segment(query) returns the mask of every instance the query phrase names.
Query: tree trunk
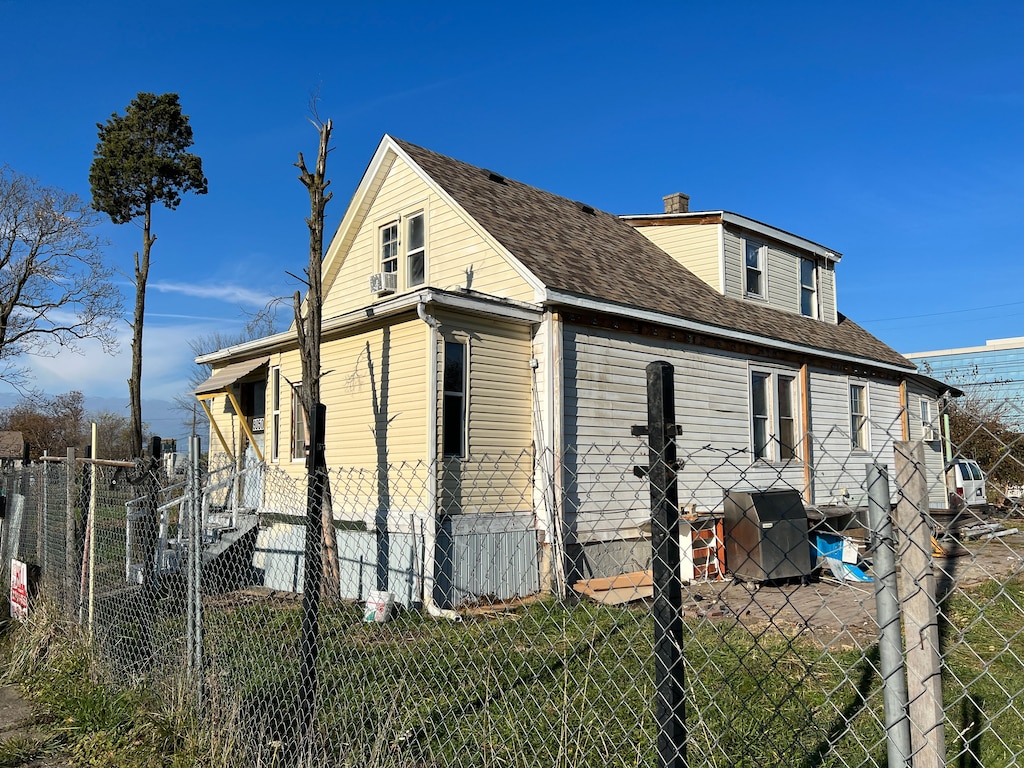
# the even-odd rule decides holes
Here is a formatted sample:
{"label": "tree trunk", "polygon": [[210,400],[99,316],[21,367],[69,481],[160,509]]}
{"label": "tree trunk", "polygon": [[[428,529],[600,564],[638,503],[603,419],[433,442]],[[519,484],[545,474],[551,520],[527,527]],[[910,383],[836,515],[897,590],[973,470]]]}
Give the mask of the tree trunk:
{"label": "tree trunk", "polygon": [[130,406],[130,434],[132,457],[141,459],[143,452],[142,415],[141,408],[142,348],[146,290],[150,266],[150,255],[151,247],[156,238],[151,235],[151,206],[147,204],[144,216],[142,255],[135,253],[135,281],[136,291],[133,323],[131,375],[128,381]]}
{"label": "tree trunk", "polygon": [[[310,232],[308,277],[309,287],[304,308],[300,296],[296,294],[294,308],[302,365],[302,383],[300,397],[308,424],[320,399],[320,355],[323,295],[322,290],[322,272],[325,208],[332,195],[326,190],[330,183],[326,178],[326,163],[332,129],[332,122],[318,123],[319,143],[315,170],[310,173],[300,152],[296,165],[300,170],[300,180],[309,191],[311,210],[307,223]],[[320,526],[322,533],[322,560],[323,578],[321,585],[323,595],[337,597],[340,592],[340,576],[328,474],[311,469],[307,481],[320,486]]]}

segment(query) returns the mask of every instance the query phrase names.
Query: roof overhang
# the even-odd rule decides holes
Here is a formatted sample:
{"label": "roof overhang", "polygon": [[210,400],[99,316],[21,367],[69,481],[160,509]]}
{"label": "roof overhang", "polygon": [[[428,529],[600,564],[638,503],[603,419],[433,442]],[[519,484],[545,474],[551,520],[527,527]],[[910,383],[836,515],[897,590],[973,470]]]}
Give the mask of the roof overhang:
{"label": "roof overhang", "polygon": [[[393,297],[370,306],[325,320],[321,326],[324,339],[367,324],[417,310],[419,306],[430,306],[492,317],[516,323],[529,324],[539,322],[543,316],[543,310],[539,305],[504,299],[468,290],[446,291],[427,289]],[[237,358],[267,353],[296,345],[296,334],[292,331],[283,333],[225,348],[196,358],[195,363],[215,365]]]}
{"label": "roof overhang", "polygon": [[633,215],[623,215],[619,218],[636,227],[654,226],[693,225],[726,223],[753,233],[761,237],[774,240],[811,253],[830,261],[838,263],[842,259],[842,254],[815,242],[778,228],[729,211],[696,211],[684,213]]}

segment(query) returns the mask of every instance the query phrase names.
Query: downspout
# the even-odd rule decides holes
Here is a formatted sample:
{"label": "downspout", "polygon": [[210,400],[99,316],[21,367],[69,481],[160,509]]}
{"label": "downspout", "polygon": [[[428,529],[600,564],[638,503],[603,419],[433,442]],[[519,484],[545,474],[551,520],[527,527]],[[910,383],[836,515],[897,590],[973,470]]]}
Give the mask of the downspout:
{"label": "downspout", "polygon": [[[438,394],[437,363],[439,324],[437,320],[426,312],[426,299],[422,294],[416,309],[418,318],[430,327],[428,349],[430,364],[428,379],[428,400],[433,416],[430,421],[431,438],[428,442],[428,480],[430,537],[430,546],[424,545],[425,556],[420,564],[423,569],[420,580],[422,604],[429,616],[461,622],[461,617],[456,611],[439,608],[433,600],[433,572],[436,542],[437,508],[438,491],[437,486],[437,406]],[[431,576],[427,578],[428,562]]]}

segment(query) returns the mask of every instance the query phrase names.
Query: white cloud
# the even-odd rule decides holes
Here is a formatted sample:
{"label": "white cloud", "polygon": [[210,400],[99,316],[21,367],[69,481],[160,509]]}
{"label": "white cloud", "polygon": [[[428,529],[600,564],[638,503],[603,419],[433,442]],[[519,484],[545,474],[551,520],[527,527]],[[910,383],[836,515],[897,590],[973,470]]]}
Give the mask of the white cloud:
{"label": "white cloud", "polygon": [[[118,332],[119,350],[114,354],[105,354],[97,342],[83,341],[81,353],[63,351],[54,357],[30,357],[20,361],[32,370],[35,385],[51,395],[77,389],[88,396],[127,398],[131,361],[131,330],[123,326]],[[225,326],[225,320],[214,319],[206,322],[198,321],[173,325],[147,324],[144,331],[142,399],[170,399],[188,390],[188,381],[193,359],[187,340],[208,334]]]}
{"label": "white cloud", "polygon": [[149,283],[149,287],[161,293],[175,293],[197,298],[208,299],[213,299],[236,305],[262,307],[274,300],[274,296],[250,289],[242,286],[225,284],[219,285],[205,285],[190,283],[160,281]]}

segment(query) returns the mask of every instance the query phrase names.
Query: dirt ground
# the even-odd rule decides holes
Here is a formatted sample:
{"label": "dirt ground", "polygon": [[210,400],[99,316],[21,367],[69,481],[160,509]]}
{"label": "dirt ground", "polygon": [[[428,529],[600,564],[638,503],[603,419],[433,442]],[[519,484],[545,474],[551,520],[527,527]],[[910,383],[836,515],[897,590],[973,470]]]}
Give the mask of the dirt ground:
{"label": "dirt ground", "polygon": [[[829,572],[807,584],[787,583],[778,585],[746,583],[729,579],[725,581],[694,583],[684,588],[684,609],[688,617],[738,621],[751,628],[771,626],[778,630],[811,636],[825,648],[866,648],[878,640],[874,582],[839,582]],[[937,582],[948,584],[953,592],[969,588],[990,580],[1002,582],[1024,573],[1024,532],[996,539],[963,541],[958,545],[948,545],[947,549],[957,552],[954,556],[936,557],[932,560]],[[989,518],[986,522],[1000,522],[1008,529],[1020,526],[1024,530],[1024,521]]]}

